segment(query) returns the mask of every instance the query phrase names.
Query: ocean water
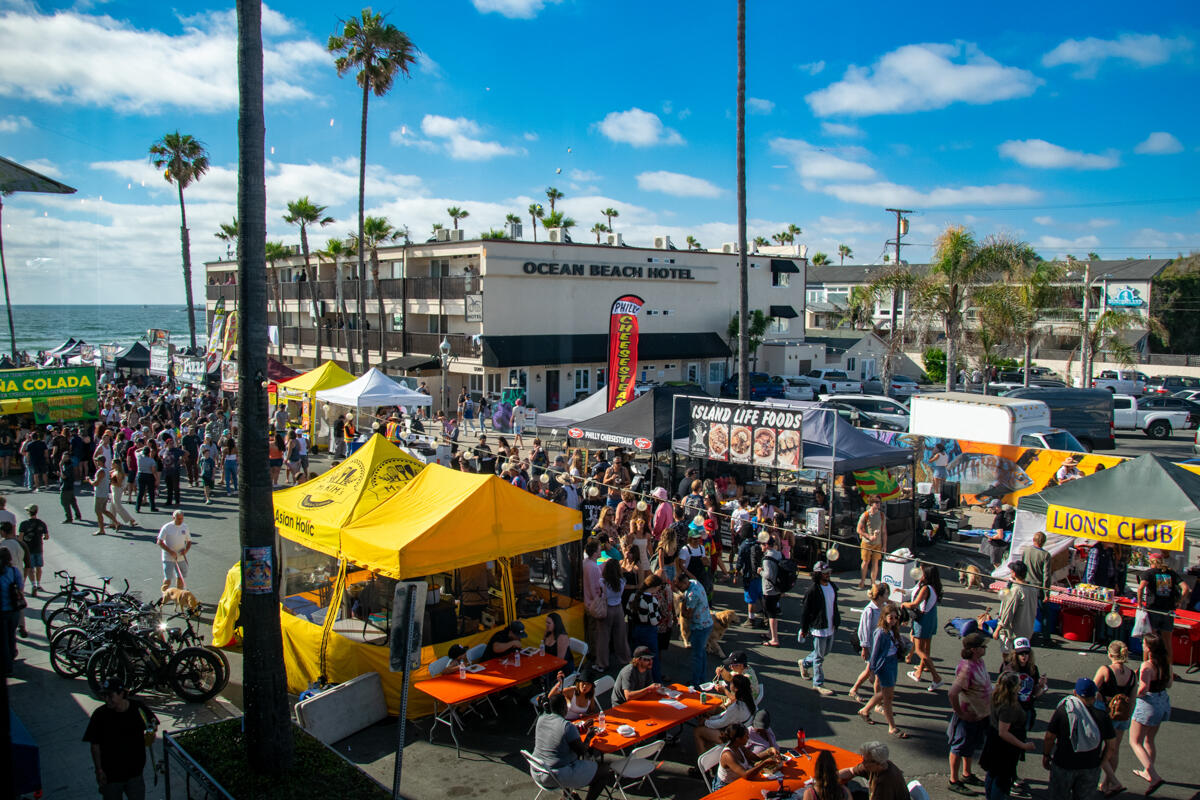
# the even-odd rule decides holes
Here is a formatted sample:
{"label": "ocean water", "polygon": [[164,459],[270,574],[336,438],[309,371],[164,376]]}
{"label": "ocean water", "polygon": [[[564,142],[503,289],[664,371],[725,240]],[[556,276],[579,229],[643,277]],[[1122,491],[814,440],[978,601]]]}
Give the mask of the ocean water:
{"label": "ocean water", "polygon": [[[189,345],[187,307],[181,303],[177,305],[18,305],[12,306],[17,349],[31,352],[55,348],[71,337],[96,345],[116,342],[124,346],[138,340],[145,340],[147,330],[153,328],[169,330],[172,344],[183,346]],[[0,309],[0,352],[6,353],[10,350],[7,320]],[[197,343],[204,345],[205,312],[199,307],[196,311]]]}

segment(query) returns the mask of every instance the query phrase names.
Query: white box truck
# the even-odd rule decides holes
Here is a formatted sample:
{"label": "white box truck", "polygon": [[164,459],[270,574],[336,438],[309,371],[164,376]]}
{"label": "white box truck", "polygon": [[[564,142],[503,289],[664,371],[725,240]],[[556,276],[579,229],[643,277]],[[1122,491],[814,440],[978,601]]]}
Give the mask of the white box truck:
{"label": "white box truck", "polygon": [[1077,452],[1087,452],[1069,431],[1050,426],[1050,410],[1047,404],[1038,400],[991,396],[960,392],[917,394],[910,402],[909,433],[920,435]]}

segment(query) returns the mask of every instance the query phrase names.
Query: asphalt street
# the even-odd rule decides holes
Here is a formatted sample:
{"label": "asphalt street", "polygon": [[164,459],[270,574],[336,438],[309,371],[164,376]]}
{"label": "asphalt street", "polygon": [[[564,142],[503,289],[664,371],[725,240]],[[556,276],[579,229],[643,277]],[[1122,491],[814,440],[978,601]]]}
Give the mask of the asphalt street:
{"label": "asphalt street", "polygon": [[[884,725],[869,727],[855,716],[857,706],[845,695],[863,663],[850,649],[849,634],[866,599],[853,588],[857,576],[834,576],[840,587],[843,622],[826,670],[835,697],[820,697],[801,676],[795,660],[806,653],[796,646],[796,626],[805,580],[785,598],[781,648],[763,648],[759,630],[742,625],[730,629],[722,645],[726,651],[745,648],[766,689],[765,707],[774,715],[774,731],[786,743],[794,740],[796,728],[804,727],[808,736],[852,749],[873,738],[888,742],[893,758],[909,778],[920,778],[935,799],[948,798],[945,727],[949,707],[945,691],[930,693],[901,675],[896,694],[897,723],[911,734],[905,741],[890,738]],[[442,730],[431,745],[425,737],[427,723],[409,724],[403,790],[411,798],[501,798],[515,792],[535,794],[518,751],[533,744],[525,732],[533,718],[527,701],[517,698],[499,702],[499,719],[473,719],[462,738],[469,751],[459,760]],[[148,600],[158,596],[162,563],[153,540],[157,528],[169,519],[166,509],[137,516],[143,528],[118,535],[92,536],[91,514],[85,513],[85,523],[63,524],[56,493],[28,493],[14,487],[7,492],[9,507],[19,514],[28,502],[37,502],[51,530],[46,573],[65,566],[86,583],[106,574],[125,579]],[[31,660],[19,667],[12,693],[14,708],[44,747],[42,762],[61,790],[45,797],[89,796],[87,780],[68,782],[52,764],[77,764],[87,756],[78,741],[92,704],[82,681],[55,677],[45,662],[41,625],[30,623],[31,638],[21,643]],[[238,557],[235,499],[218,494],[212,505],[205,505],[199,490],[184,488],[182,506],[195,542],[190,555],[190,586],[207,606],[206,621],[222,589],[225,573]],[[1177,800],[1198,796],[1200,774],[1195,767],[1194,725],[1200,722],[1196,675],[1187,675],[1181,667],[1171,695],[1174,712],[1159,738],[1159,769],[1169,782],[1155,796]],[[1056,647],[1037,650],[1038,663],[1049,678],[1051,696],[1041,701],[1034,736],[1039,739],[1054,702],[1068,692],[1076,677],[1092,674],[1104,659],[1081,645],[1058,640]],[[390,786],[397,730],[394,722],[384,722],[340,742],[338,749]],[[663,795],[694,799],[705,794],[700,782],[685,775],[695,758],[689,734],[664,750],[659,788]],[[220,716],[241,702],[240,658],[233,653],[233,678],[224,695],[229,704],[192,708],[158,695],[148,698],[170,726],[183,727]],[[941,605],[942,623],[953,616],[973,616],[984,608],[999,609],[997,595],[960,588],[950,569],[942,571],[948,593]],[[933,562],[949,565],[980,557],[966,544],[942,544],[921,554]],[[932,647],[940,668],[951,673],[958,659],[957,641],[939,633]],[[666,655],[667,677],[687,676],[690,653],[675,642]],[[1121,779],[1138,795],[1145,787],[1130,771],[1136,764],[1126,742],[1122,747]],[[1021,770],[1039,796],[1047,796],[1039,758],[1030,759]],[[717,606],[744,610],[740,591],[724,585],[717,589]],[[993,646],[986,660],[993,673],[1000,667],[1000,652]],[[80,507],[90,509],[90,496],[80,496]],[[57,588],[57,580],[45,578],[46,588]],[[1150,440],[1130,436],[1131,444]],[[159,786],[149,796],[162,796]]]}

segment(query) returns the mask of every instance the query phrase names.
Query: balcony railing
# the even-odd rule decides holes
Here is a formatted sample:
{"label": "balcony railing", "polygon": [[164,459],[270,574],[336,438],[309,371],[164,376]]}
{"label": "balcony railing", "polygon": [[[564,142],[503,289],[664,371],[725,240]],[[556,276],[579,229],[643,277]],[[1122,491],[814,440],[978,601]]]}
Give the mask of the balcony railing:
{"label": "balcony railing", "polygon": [[[415,333],[404,334],[399,331],[383,331],[387,350],[393,354],[403,353],[436,356],[443,337],[450,343],[452,357],[472,357],[480,354],[470,335],[459,334]],[[344,350],[348,343],[357,350],[359,344],[359,331],[331,328],[317,329],[310,327],[288,327],[281,328],[281,341],[285,347],[315,347],[320,334],[322,348]],[[380,344],[380,330],[364,330],[365,345],[369,351],[378,351]]]}
{"label": "balcony railing", "polygon": [[[407,295],[408,299],[431,300],[462,300],[468,294],[480,291],[480,280],[477,276],[463,277],[431,277],[424,276],[407,278],[384,278],[379,281],[378,293],[386,300],[400,300],[405,297],[407,284]],[[279,284],[282,299],[291,301],[311,298],[309,283],[304,281],[292,281]],[[223,296],[228,304],[236,298],[237,287],[233,285],[207,285],[206,298],[214,302]],[[315,283],[321,299],[335,303],[338,289],[336,281],[324,280]],[[342,293],[348,305],[357,304],[359,280],[345,278],[342,282]],[[371,301],[376,299],[376,288],[369,278],[366,283],[364,299]],[[268,287],[268,292],[273,291],[273,287]]]}

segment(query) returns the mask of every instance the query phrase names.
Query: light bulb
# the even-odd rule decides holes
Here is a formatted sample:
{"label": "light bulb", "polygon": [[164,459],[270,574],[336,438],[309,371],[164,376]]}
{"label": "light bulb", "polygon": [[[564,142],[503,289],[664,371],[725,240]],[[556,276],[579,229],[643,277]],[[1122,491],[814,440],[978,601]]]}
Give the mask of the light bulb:
{"label": "light bulb", "polygon": [[826,557],[829,562],[834,562],[838,560],[840,554],[836,546],[834,546],[827,550]]}
{"label": "light bulb", "polygon": [[918,564],[913,567],[910,571],[910,576],[915,580],[920,580],[923,574],[921,566]]}
{"label": "light bulb", "polygon": [[639,500],[636,505],[636,509],[640,512],[643,512],[647,510],[647,504],[643,501]]}
{"label": "light bulb", "polygon": [[1105,622],[1108,627],[1115,629],[1121,627],[1123,620],[1122,616],[1114,607],[1105,617]]}
{"label": "light bulb", "polygon": [[541,483],[546,484],[550,483],[550,478],[548,473],[543,473],[539,479]]}
{"label": "light bulb", "polygon": [[594,486],[589,487],[588,492],[588,496],[593,498],[598,496],[600,492],[599,491],[598,487]]}

